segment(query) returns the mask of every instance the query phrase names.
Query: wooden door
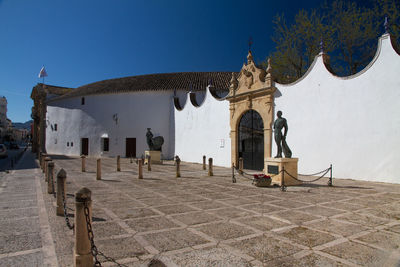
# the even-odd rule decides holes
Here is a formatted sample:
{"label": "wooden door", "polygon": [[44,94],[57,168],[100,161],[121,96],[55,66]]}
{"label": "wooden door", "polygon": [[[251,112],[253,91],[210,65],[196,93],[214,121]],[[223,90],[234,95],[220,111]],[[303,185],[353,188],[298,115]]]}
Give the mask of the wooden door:
{"label": "wooden door", "polygon": [[86,155],[87,157],[89,150],[89,139],[87,138],[82,138],[81,141],[81,153],[82,155]]}
{"label": "wooden door", "polygon": [[131,157],[136,158],[136,138],[126,138],[126,157]]}

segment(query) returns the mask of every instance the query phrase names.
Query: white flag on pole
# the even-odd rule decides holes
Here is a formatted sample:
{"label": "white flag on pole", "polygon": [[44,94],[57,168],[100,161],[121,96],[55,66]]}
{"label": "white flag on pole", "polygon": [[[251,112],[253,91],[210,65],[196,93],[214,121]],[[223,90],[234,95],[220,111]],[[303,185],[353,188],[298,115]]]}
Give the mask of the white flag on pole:
{"label": "white flag on pole", "polygon": [[40,78],[47,77],[48,76],[44,66],[43,66],[40,71],[39,75],[37,76]]}

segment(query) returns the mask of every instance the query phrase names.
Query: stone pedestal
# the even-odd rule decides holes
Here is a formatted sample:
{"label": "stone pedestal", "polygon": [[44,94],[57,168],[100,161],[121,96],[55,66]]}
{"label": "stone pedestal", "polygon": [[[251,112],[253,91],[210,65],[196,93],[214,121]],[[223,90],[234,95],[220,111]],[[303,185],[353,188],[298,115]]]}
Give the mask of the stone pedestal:
{"label": "stone pedestal", "polygon": [[152,164],[162,164],[161,157],[161,151],[145,151],[145,162],[143,163],[147,164],[148,162],[148,156],[150,156],[151,165]]}
{"label": "stone pedestal", "polygon": [[[291,175],[297,179],[298,177],[298,158],[266,158],[265,163],[265,174],[272,177],[272,184],[276,184],[281,185],[282,177],[282,173],[280,173],[283,168]],[[284,175],[284,183],[286,186],[295,185],[299,185],[303,183],[296,180],[291,177],[286,173]]]}

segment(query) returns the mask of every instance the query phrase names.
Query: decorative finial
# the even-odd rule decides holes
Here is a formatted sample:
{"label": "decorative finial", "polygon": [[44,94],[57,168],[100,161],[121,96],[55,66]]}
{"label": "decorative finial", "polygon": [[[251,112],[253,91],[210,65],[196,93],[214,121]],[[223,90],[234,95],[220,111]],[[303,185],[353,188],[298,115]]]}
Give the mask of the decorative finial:
{"label": "decorative finial", "polygon": [[238,82],[235,76],[235,74],[236,73],[232,72],[232,75],[230,83],[230,89],[233,95],[235,93],[233,92],[237,89],[238,85]]}
{"label": "decorative finial", "polygon": [[271,73],[272,69],[271,64],[271,60],[269,57],[267,62],[268,62],[267,70],[266,68],[266,73]]}
{"label": "decorative finial", "polygon": [[322,37],[321,36],[320,45],[320,53],[324,53],[324,45]]}
{"label": "decorative finial", "polygon": [[250,35],[248,42],[249,47],[249,51],[251,51],[251,47],[253,43],[252,37]]}
{"label": "decorative finial", "polygon": [[385,17],[384,27],[385,29],[385,34],[389,33],[388,32],[388,19],[386,15]]}
{"label": "decorative finial", "polygon": [[247,64],[251,64],[249,63],[254,62],[253,59],[251,51],[249,49],[249,52],[247,58],[247,62],[248,60]]}

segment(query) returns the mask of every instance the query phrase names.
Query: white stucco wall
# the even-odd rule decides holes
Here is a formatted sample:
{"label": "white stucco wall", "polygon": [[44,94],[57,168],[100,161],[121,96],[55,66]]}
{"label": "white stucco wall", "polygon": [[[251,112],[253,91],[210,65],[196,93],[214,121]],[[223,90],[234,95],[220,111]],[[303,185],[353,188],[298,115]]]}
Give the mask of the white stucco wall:
{"label": "white stucco wall", "polygon": [[[327,168],[333,163],[333,177],[383,182],[400,183],[400,107],[400,57],[393,49],[388,35],[384,35],[379,42],[376,56],[364,70],[350,77],[336,77],[327,70],[320,54],[306,74],[299,80],[292,84],[286,85],[276,84],[277,90],[275,97],[275,112],[282,109],[283,115],[288,121],[289,129],[287,140],[294,156],[299,158],[299,173],[308,174]],[[195,107],[190,103],[189,96],[182,111],[175,110],[176,130],[176,152],[184,161],[201,162],[203,154],[213,157],[216,165],[230,166],[229,105],[228,101],[219,101],[213,98],[207,89],[206,101],[199,107]],[[220,138],[225,140],[225,149],[218,148]],[[276,153],[276,146],[273,140],[272,145],[273,157]]]}
{"label": "white stucco wall", "polygon": [[[108,156],[125,155],[126,148],[125,143],[125,138],[136,138],[136,156],[140,157],[148,147],[146,141],[146,129],[151,128],[154,136],[160,135],[164,136],[164,141],[162,154],[164,158],[172,158],[174,154],[174,125],[173,121],[174,109],[172,104],[173,92],[169,91],[149,91],[128,93],[85,96],[85,105],[81,105],[81,97],[78,97],[55,101],[48,103],[47,112],[46,147],[48,154],[81,155],[81,138],[89,138],[89,156],[98,156],[102,154]],[[109,136],[109,152],[101,152],[101,136]],[[113,114],[118,114],[118,124],[113,119]],[[55,123],[57,123],[57,131],[51,130]],[[73,142],[73,147],[67,146],[67,142]]]}
{"label": "white stucco wall", "polygon": [[[293,157],[299,157],[299,173],[312,173],[328,167],[333,164],[333,177],[385,182],[400,183],[400,74],[400,57],[392,48],[388,35],[381,37],[375,58],[364,70],[353,76],[341,78],[333,75],[328,71],[323,63],[322,56],[317,56],[316,60],[308,73],[303,78],[291,85],[276,85],[275,111],[281,110],[289,125],[287,141],[293,153]],[[276,153],[275,143],[273,143],[273,153]]]}
{"label": "white stucco wall", "polygon": [[225,100],[219,101],[213,97],[207,87],[204,99],[201,95],[198,100],[199,107],[193,106],[189,98],[189,92],[187,95],[187,99],[181,111],[175,109],[175,153],[184,161],[202,163],[203,155],[206,155],[208,163],[208,158],[213,158],[213,165],[230,167],[231,151],[231,140],[229,136],[230,131],[229,118],[229,102]]}

